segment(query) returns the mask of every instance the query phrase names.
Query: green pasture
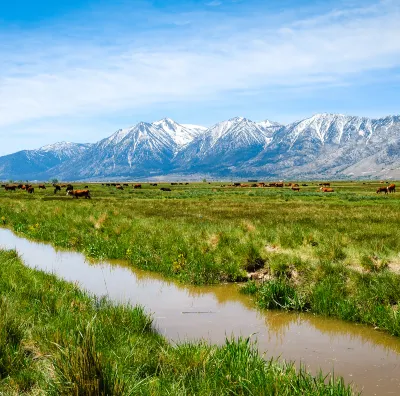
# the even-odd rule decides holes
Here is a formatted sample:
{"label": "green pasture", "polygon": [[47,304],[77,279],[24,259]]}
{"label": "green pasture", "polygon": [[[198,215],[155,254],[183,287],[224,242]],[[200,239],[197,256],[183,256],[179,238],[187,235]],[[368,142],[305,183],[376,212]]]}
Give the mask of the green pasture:
{"label": "green pasture", "polygon": [[[289,187],[279,188],[231,187],[232,182],[193,183],[172,186],[168,183],[159,183],[155,188],[144,182],[141,189],[133,189],[133,181],[121,191],[101,184],[72,183],[77,190],[89,186],[93,199],[75,199],[66,195],[64,190],[55,194],[50,186],[45,190],[35,189],[35,193],[0,191],[0,218],[3,225],[26,237],[51,243],[57,247],[77,250],[94,259],[124,259],[133,266],[158,272],[185,283],[198,284],[210,284],[228,281],[244,281],[251,277],[256,280],[254,294],[257,301],[266,308],[302,309],[371,324],[387,330],[396,335],[400,335],[399,310],[400,291],[391,284],[400,285],[400,192],[386,195],[376,193],[376,189],[384,184],[374,181],[355,182],[331,181],[332,193],[319,192],[319,182],[300,181],[301,192],[292,191]],[[272,280],[295,291],[300,302],[289,304],[269,304],[260,287],[273,286]],[[328,302],[344,298],[352,306],[341,309],[330,306]],[[358,314],[365,295],[371,307],[377,307],[373,315],[370,311]],[[378,293],[391,286],[392,295],[384,298]],[[324,293],[325,305],[321,303],[317,290]],[[370,279],[373,285],[367,296],[359,290],[368,290]],[[172,188],[170,192],[160,191],[161,186]]]}

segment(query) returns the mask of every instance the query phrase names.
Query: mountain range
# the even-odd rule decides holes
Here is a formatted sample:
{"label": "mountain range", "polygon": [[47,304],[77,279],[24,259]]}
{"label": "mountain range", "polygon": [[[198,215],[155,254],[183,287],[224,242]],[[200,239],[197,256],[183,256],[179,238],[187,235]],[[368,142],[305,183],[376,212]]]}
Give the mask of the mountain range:
{"label": "mountain range", "polygon": [[110,136],[96,143],[86,144],[63,142],[45,146],[35,150],[26,150],[0,157],[0,180],[48,180],[54,178],[62,180],[128,180],[197,179],[205,177],[219,179],[261,178],[266,179],[301,179],[400,178],[400,116],[390,116],[378,119],[332,114],[318,114],[309,118],[286,125],[266,120],[258,123],[242,117],[237,117],[217,123],[209,128],[188,124],[180,124],[168,118],[151,123],[141,122],[130,128],[118,130]]}

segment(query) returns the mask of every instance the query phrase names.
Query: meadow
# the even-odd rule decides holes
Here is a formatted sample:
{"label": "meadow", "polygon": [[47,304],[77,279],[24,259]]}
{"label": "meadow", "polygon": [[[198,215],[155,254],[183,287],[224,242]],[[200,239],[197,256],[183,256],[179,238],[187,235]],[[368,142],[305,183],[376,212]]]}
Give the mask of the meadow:
{"label": "meadow", "polygon": [[225,345],[217,347],[202,342],[171,345],[154,330],[151,317],[147,316],[142,307],[116,306],[104,299],[100,300],[87,295],[72,284],[59,280],[55,276],[27,268],[22,264],[15,251],[0,251],[0,379],[0,394],[9,395],[150,395],[166,394],[175,395],[214,395],[353,395],[352,389],[344,384],[341,378],[326,377],[321,373],[313,377],[302,368],[296,369],[294,364],[262,359],[248,339],[227,339]]}
{"label": "meadow", "polygon": [[[206,284],[253,280],[244,287],[243,292],[253,294],[256,303],[263,308],[305,310],[372,325],[400,336],[400,194],[376,194],[376,190],[382,183],[371,182],[331,182],[334,193],[320,193],[318,182],[300,182],[300,192],[292,191],[289,187],[279,188],[232,187],[230,182],[196,183],[181,185],[159,184],[155,187],[142,183],[142,189],[134,189],[131,183],[122,190],[99,184],[89,184],[92,199],[75,199],[65,195],[65,190],[54,195],[52,187],[31,194],[21,191],[12,192],[0,190],[0,217],[3,225],[28,238],[50,242],[57,247],[81,251],[93,259],[122,259],[136,267],[157,272],[185,283]],[[160,191],[160,187],[169,187],[172,191]],[[74,188],[83,188],[85,184],[74,184]]]}

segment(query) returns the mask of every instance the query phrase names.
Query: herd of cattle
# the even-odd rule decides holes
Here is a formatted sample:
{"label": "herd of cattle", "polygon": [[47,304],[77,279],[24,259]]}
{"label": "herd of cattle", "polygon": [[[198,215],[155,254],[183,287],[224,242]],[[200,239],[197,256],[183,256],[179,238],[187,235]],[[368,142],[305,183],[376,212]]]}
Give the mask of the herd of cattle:
{"label": "herd of cattle", "polygon": [[[221,187],[256,187],[260,188],[269,187],[281,188],[285,187],[289,187],[294,191],[300,191],[300,185],[296,183],[286,183],[280,182],[263,183],[263,182],[250,184],[238,183],[234,183],[230,185],[221,185]],[[66,194],[75,198],[84,197],[86,200],[91,198],[89,186],[85,186],[83,190],[76,189],[70,184],[53,184],[54,194],[55,194],[65,188]],[[30,184],[2,184],[1,186],[7,191],[25,190],[30,194],[34,193],[34,187]],[[378,194],[382,192],[386,194],[391,193],[395,193],[395,184],[392,183],[386,186],[380,187],[376,190]],[[330,193],[335,191],[329,182],[318,183],[320,191],[324,193]],[[118,190],[124,190],[124,188],[129,187],[129,183],[102,183],[102,186],[110,187],[114,187]],[[188,185],[188,182],[185,183],[171,182],[171,186],[184,185]],[[133,189],[142,189],[142,184],[132,184]],[[46,189],[46,184],[39,184],[37,189]],[[161,187],[160,191],[171,191],[171,188],[167,187]],[[157,187],[158,183],[149,183],[150,186]],[[309,185],[302,183],[301,187],[306,187]]]}

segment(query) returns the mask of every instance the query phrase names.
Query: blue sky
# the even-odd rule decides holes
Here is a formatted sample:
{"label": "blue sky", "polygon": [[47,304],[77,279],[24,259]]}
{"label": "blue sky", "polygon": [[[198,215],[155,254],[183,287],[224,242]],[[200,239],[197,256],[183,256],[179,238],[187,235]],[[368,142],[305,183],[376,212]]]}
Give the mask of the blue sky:
{"label": "blue sky", "polygon": [[80,142],[93,142],[109,135],[119,128],[129,126],[141,121],[153,121],[168,116],[182,123],[193,123],[209,126],[219,121],[241,115],[256,121],[267,119],[287,123],[322,112],[333,112],[374,117],[400,113],[400,2],[396,0],[367,1],[247,0],[152,0],[69,0],[51,1],[16,0],[0,4],[0,155],[64,140]]}

